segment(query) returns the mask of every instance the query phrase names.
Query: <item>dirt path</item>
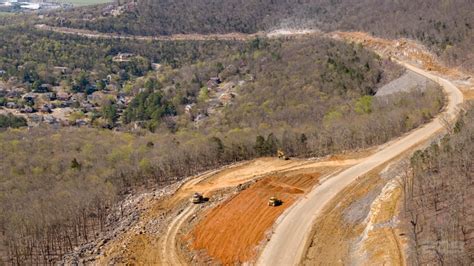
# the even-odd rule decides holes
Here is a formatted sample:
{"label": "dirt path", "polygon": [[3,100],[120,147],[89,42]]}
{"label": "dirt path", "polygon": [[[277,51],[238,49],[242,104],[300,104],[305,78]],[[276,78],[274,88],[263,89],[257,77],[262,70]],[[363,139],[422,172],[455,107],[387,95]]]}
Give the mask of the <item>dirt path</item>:
{"label": "dirt path", "polygon": [[443,119],[451,121],[457,117],[458,113],[458,107],[463,101],[463,94],[458,88],[449,81],[403,62],[399,62],[405,67],[430,79],[436,82],[442,86],[448,98],[448,103],[445,111],[431,122],[390,143],[386,147],[354,166],[329,179],[310,192],[306,197],[299,201],[285,212],[276,223],[274,233],[261,255],[258,262],[259,265],[297,265],[305,252],[305,244],[309,239],[313,222],[326,204],[341,191],[359,177],[365,174],[379,166],[389,161],[418,144],[428,140],[435,134],[443,129]]}
{"label": "dirt path", "polygon": [[190,205],[183,210],[172,222],[169,226],[166,235],[163,239],[162,246],[162,259],[163,259],[162,263],[165,265],[182,265],[187,263],[182,260],[180,256],[176,251],[177,244],[177,240],[176,236],[177,236],[179,230],[184,222],[193,214],[197,207],[196,205]]}

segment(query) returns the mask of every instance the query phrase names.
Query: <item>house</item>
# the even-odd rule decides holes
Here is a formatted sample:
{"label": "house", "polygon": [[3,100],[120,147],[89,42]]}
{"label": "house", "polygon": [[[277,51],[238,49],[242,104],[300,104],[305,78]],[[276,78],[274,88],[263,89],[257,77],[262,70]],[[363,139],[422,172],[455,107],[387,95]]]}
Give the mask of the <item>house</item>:
{"label": "house", "polygon": [[190,114],[192,110],[192,109],[195,105],[194,103],[192,104],[187,104],[185,107],[185,112],[186,114]]}
{"label": "house", "polygon": [[47,115],[43,117],[44,121],[45,122],[49,124],[56,124],[58,122],[56,118],[51,115]]}
{"label": "house", "polygon": [[54,73],[57,74],[65,74],[69,73],[69,68],[67,67],[55,66],[54,68],[53,66]]}
{"label": "house", "polygon": [[211,77],[207,83],[207,87],[210,89],[213,89],[217,87],[218,87],[218,86],[221,82],[220,78],[218,77],[212,77],[212,79]]}
{"label": "house", "polygon": [[25,106],[24,108],[19,111],[22,113],[33,113],[35,112],[35,108],[34,110],[33,108],[29,106]]}
{"label": "house", "polygon": [[18,107],[18,105],[14,102],[7,102],[6,107],[10,109],[17,109]]}
{"label": "house", "polygon": [[74,94],[70,97],[70,100],[73,102],[80,102],[86,99],[86,98],[84,93],[76,93]]}
{"label": "house", "polygon": [[152,69],[156,71],[157,71],[163,66],[160,64],[156,63],[152,63],[151,66]]}
{"label": "house", "polygon": [[21,91],[17,90],[11,90],[6,93],[5,98],[12,99],[16,99],[21,97],[23,93]]}
{"label": "house", "polygon": [[135,55],[131,53],[119,53],[118,55],[114,56],[112,60],[115,62],[127,62],[131,60]]}
{"label": "house", "polygon": [[68,92],[62,91],[58,91],[56,94],[56,96],[57,100],[62,101],[68,101],[71,97]]}

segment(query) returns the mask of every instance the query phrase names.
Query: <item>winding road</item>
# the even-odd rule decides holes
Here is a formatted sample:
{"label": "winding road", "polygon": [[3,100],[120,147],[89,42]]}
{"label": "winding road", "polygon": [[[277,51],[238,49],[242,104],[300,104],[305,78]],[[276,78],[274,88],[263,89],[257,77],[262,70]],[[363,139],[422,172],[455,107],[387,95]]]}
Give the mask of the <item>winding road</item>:
{"label": "winding road", "polygon": [[330,178],[325,182],[317,186],[306,196],[289,208],[277,221],[274,228],[274,232],[258,260],[257,265],[279,265],[286,266],[299,264],[304,254],[307,241],[309,240],[313,223],[320,213],[324,206],[340,192],[359,177],[365,174],[379,166],[390,161],[396,157],[409,150],[416,145],[428,140],[438,132],[443,129],[443,119],[453,121],[457,116],[459,112],[459,105],[463,103],[463,94],[456,86],[449,81],[411,65],[403,62],[397,62],[405,67],[434,81],[441,85],[444,90],[448,100],[445,110],[440,114],[431,122],[413,131],[407,135],[391,143],[376,153],[368,157],[359,163]]}
{"label": "winding road", "polygon": [[[326,204],[345,188],[359,177],[388,162],[419,144],[428,141],[443,129],[443,120],[453,121],[459,113],[459,105],[463,103],[463,94],[453,83],[434,74],[423,70],[407,63],[398,61],[404,67],[428,78],[441,85],[447,97],[448,102],[445,110],[429,123],[388,144],[374,154],[355,163],[350,167],[319,184],[314,189],[285,211],[278,219],[275,224],[273,233],[270,240],[264,248],[258,260],[256,265],[279,265],[286,266],[299,264],[304,254],[306,245],[311,236],[312,225]],[[90,38],[100,38],[148,40],[247,40],[258,35],[233,34],[199,35],[180,35],[151,37],[147,36],[134,36],[100,33],[91,31],[54,27],[43,25],[36,25],[37,30],[53,31],[59,33],[77,35]],[[161,255],[164,265],[181,265],[186,264],[177,253],[177,244],[176,239],[180,226],[196,211],[196,206],[188,206],[172,221],[162,241]],[[193,188],[206,177],[202,176],[201,178],[193,180],[186,185]],[[286,169],[269,169],[262,172],[278,172]],[[267,33],[267,37],[278,37],[280,34],[272,35]],[[307,35],[308,31],[295,34]],[[249,176],[248,179],[253,179],[258,176]],[[181,196],[176,199],[182,200]]]}

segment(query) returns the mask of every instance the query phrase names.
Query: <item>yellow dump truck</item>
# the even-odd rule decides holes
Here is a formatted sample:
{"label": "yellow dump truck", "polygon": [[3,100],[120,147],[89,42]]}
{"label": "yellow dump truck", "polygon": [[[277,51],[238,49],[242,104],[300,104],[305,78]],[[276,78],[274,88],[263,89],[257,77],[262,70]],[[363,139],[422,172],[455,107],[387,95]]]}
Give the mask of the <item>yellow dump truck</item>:
{"label": "yellow dump truck", "polygon": [[199,204],[203,202],[204,202],[204,198],[202,194],[195,192],[197,193],[194,193],[191,199],[191,202],[195,204]]}
{"label": "yellow dump truck", "polygon": [[279,199],[275,197],[271,197],[268,202],[268,206],[270,206],[274,207],[282,205],[282,201]]}
{"label": "yellow dump truck", "polygon": [[280,148],[277,152],[277,155],[279,159],[285,160],[289,160],[289,157],[287,156],[286,155]]}

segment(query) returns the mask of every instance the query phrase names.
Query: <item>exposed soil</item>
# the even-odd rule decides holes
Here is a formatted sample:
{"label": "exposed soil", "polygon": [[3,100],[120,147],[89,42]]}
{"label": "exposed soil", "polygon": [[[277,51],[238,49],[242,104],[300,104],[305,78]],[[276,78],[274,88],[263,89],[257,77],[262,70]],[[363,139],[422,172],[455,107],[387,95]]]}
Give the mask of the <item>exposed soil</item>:
{"label": "exposed soil", "polygon": [[[284,205],[273,210],[279,211],[290,205],[293,196],[300,195],[313,184],[318,181],[317,174],[308,175],[300,180],[286,180],[292,176],[283,173],[302,176],[312,173],[325,173],[325,171],[335,170],[355,164],[363,157],[373,152],[365,151],[336,156],[338,158],[280,160],[276,158],[262,158],[227,166],[192,177],[166,188],[167,193],[162,194],[148,193],[134,196],[130,221],[117,228],[111,228],[111,232],[101,240],[81,248],[67,260],[72,263],[117,264],[139,264],[150,265],[181,264],[190,260],[182,254],[187,252],[182,240],[183,231],[187,235],[192,225],[196,225],[196,218],[205,217],[201,214],[217,206],[223,201],[234,197],[252,181],[271,176],[272,182],[267,183],[267,187],[278,186],[283,193]],[[209,202],[190,209],[189,197],[195,192],[200,192],[209,198]],[[267,197],[262,196],[265,205],[269,197],[274,194]],[[170,246],[163,250],[163,244],[167,242]],[[271,228],[271,224],[264,228]]]}
{"label": "exposed soil", "polygon": [[[317,172],[309,174],[304,174],[273,176],[266,177],[260,180],[250,187],[217,207],[209,211],[190,234],[192,240],[192,248],[196,250],[205,249],[205,253],[216,261],[223,264],[239,264],[248,261],[253,260],[257,254],[257,247],[261,241],[265,239],[265,234],[267,230],[271,228],[275,221],[297,198],[301,196],[318,182],[321,174]],[[268,206],[268,201],[271,196],[275,196],[283,201],[283,205],[276,207],[272,207]]]}
{"label": "exposed soil", "polygon": [[397,217],[399,211],[400,199],[402,190],[396,180],[391,180],[383,189],[379,196],[371,203],[370,212],[366,220],[367,223],[361,238],[355,245],[354,251],[351,257],[355,260],[358,259],[360,264],[367,264],[367,263],[379,265],[405,265],[405,261],[401,243],[402,242],[399,231],[399,225]]}
{"label": "exposed soil", "polygon": [[464,93],[464,97],[468,100],[474,100],[474,88],[470,90],[464,90],[463,93]]}

